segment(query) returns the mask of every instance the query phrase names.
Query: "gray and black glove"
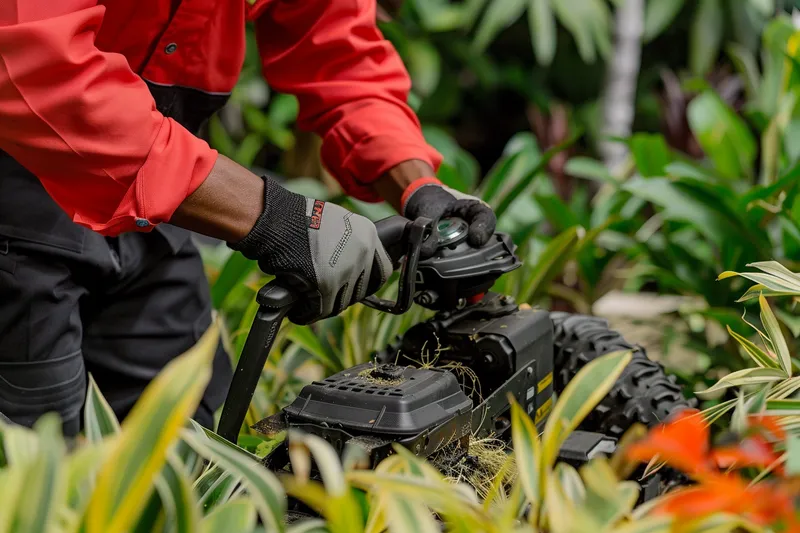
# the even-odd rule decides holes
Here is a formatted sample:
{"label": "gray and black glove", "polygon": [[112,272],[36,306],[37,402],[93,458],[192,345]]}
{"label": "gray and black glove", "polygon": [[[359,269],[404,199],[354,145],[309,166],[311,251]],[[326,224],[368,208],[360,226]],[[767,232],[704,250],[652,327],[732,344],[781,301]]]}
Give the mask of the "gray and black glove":
{"label": "gray and black glove", "polygon": [[421,248],[421,257],[426,258],[432,256],[436,249],[438,235],[436,230],[439,219],[450,217],[459,217],[469,224],[468,243],[474,247],[480,247],[487,243],[496,230],[496,217],[490,206],[478,198],[460,192],[445,186],[434,178],[423,178],[411,184],[404,194],[402,200],[402,213],[404,217],[414,220],[420,217],[425,217],[432,220],[433,233],[425,242]]}
{"label": "gray and black glove", "polygon": [[260,268],[266,273],[274,275],[303,295],[287,316],[295,324],[306,324],[341,313],[347,307],[376,292],[386,281],[392,272],[392,264],[378,237],[374,223],[337,205],[306,197],[286,190],[269,177],[265,177],[265,209],[250,232],[241,242],[228,245],[250,259],[257,260]]}

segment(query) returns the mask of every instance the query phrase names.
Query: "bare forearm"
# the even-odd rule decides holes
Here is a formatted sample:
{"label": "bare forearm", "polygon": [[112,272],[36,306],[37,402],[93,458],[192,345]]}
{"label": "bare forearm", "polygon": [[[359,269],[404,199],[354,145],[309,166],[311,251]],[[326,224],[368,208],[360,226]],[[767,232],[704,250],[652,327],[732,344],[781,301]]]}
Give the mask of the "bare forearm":
{"label": "bare forearm", "polygon": [[373,186],[376,192],[399,212],[401,211],[401,200],[403,193],[412,182],[420,178],[436,176],[433,168],[428,164],[419,160],[411,160],[402,163],[394,167],[375,182]]}
{"label": "bare forearm", "polygon": [[232,243],[238,242],[249,233],[264,208],[264,184],[261,178],[224,156],[219,155],[217,161],[208,177],[176,210],[170,221],[174,225]]}

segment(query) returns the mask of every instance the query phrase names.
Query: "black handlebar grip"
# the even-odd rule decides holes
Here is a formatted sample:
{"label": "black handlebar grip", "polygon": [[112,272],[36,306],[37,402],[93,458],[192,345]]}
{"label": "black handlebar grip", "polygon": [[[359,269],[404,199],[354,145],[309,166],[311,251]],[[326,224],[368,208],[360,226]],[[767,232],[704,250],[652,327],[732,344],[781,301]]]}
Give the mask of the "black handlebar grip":
{"label": "black handlebar grip", "polygon": [[391,259],[395,269],[406,252],[406,242],[408,238],[408,229],[411,221],[399,215],[394,215],[378,221],[375,224],[379,239],[387,253]]}

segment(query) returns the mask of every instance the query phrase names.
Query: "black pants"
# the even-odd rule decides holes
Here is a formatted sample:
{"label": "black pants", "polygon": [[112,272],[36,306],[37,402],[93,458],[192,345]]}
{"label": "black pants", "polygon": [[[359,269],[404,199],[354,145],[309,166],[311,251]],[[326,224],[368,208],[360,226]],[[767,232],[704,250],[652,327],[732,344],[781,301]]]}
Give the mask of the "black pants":
{"label": "black pants", "polygon": [[[129,233],[110,239],[74,224],[48,195],[38,180],[10,157],[0,151],[0,411],[14,422],[30,426],[45,412],[57,410],[63,421],[66,435],[80,431],[89,371],[120,420],[125,417],[146,386],[170,360],[191,348],[212,322],[209,291],[199,254],[186,230],[162,225],[150,233]],[[211,428],[214,411],[222,404],[231,376],[230,361],[220,344],[214,363],[214,372],[194,419]]]}

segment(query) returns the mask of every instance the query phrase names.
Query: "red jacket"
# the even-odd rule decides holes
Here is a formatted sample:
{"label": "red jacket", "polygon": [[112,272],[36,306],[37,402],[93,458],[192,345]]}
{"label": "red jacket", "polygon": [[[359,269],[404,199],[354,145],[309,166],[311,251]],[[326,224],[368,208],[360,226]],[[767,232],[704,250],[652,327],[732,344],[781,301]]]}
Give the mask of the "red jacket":
{"label": "red jacket", "polygon": [[179,204],[205,180],[218,154],[189,130],[224,102],[237,81],[245,52],[245,20],[254,20],[265,77],[273,89],[298,96],[300,107],[299,126],[323,137],[322,159],[350,195],[369,201],[379,200],[367,185],[392,166],[409,159],[422,159],[437,169],[442,157],[424,142],[416,116],[405,104],[411,82],[399,57],[375,26],[375,0],[0,0],[0,147],[39,177],[50,195],[78,223],[110,236],[168,221]]}

